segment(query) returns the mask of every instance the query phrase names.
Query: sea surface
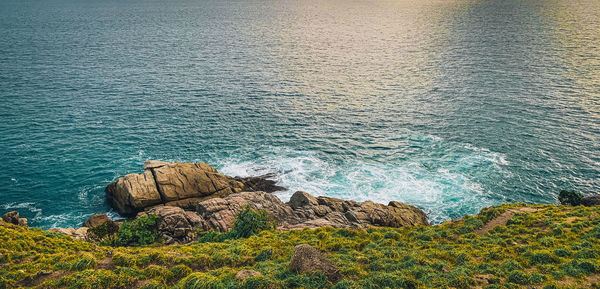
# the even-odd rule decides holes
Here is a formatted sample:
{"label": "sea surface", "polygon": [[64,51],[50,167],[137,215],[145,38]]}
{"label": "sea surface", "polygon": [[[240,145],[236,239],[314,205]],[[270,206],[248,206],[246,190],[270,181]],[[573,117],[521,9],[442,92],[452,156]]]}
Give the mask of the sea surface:
{"label": "sea surface", "polygon": [[0,212],[17,209],[34,226],[46,228],[77,226],[93,213],[107,213],[117,218],[104,199],[104,186],[127,173],[140,172],[145,159],[188,162],[207,162],[227,174],[243,176],[274,172],[287,191],[276,194],[286,201],[295,190],[347,199],[404,202],[423,208],[434,223],[478,212],[483,207],[509,202],[557,203],[557,193],[563,188],[590,194],[600,191],[600,0],[425,0],[421,1],[291,0],[204,1],[198,0],[1,0],[0,5]]}

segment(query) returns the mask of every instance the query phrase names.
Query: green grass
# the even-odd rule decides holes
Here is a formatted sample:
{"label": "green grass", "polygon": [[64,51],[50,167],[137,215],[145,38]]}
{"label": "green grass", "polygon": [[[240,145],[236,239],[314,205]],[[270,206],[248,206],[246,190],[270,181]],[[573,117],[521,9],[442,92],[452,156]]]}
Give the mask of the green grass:
{"label": "green grass", "polygon": [[[76,241],[66,236],[37,229],[24,228],[0,222],[0,288],[27,286],[46,288],[262,288],[550,288],[599,288],[600,274],[600,207],[537,205],[538,212],[515,214],[505,226],[498,226],[482,236],[473,231],[510,208],[521,207],[525,204],[513,204],[484,209],[477,215],[435,226],[404,228],[337,229],[331,228],[308,229],[285,232],[276,231],[256,212],[248,211],[243,228],[232,238],[205,239],[201,242],[186,245],[166,246],[149,242],[145,237],[152,226],[139,225],[128,227],[129,233],[123,233],[128,244],[142,245],[137,247],[124,246],[114,247]],[[307,242],[321,251],[340,268],[345,280],[331,285],[322,274],[316,273],[298,275],[287,270],[294,246]],[[237,282],[234,277],[240,269],[251,269],[260,272],[264,275]]]}

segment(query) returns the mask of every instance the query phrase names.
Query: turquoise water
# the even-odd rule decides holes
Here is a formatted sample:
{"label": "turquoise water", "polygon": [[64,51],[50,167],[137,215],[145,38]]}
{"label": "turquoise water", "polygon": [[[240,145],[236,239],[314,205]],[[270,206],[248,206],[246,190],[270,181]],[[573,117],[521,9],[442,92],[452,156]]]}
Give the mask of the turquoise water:
{"label": "turquoise water", "polygon": [[342,0],[262,1],[160,1],[2,0],[0,10],[0,211],[18,209],[34,226],[53,227],[76,226],[93,213],[108,212],[116,217],[104,200],[104,187],[119,176],[140,170],[145,159],[208,162],[229,175],[248,175],[277,172],[280,184],[291,189],[278,194],[285,200],[297,189],[320,195],[383,202],[396,199],[423,208],[434,223],[476,212],[483,207],[508,202],[555,203],[559,189],[572,189],[587,193],[600,192],[600,4],[597,0],[365,1]]}

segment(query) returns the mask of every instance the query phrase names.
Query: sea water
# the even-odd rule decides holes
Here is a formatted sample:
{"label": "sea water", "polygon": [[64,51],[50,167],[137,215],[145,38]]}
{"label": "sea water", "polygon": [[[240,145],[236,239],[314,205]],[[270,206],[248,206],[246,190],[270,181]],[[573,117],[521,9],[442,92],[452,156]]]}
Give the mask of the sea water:
{"label": "sea water", "polygon": [[0,212],[17,209],[32,225],[45,228],[77,226],[93,213],[108,213],[117,218],[104,199],[104,186],[127,173],[140,172],[144,160],[207,162],[226,174],[244,176],[275,172],[288,191],[277,193],[285,202],[295,190],[347,199],[387,202],[394,199],[423,208],[434,223],[478,212],[481,208],[506,202],[557,203],[556,195],[563,188],[588,193],[600,192],[600,3],[596,0],[439,0],[411,1],[314,0],[248,1],[153,0],[103,1],[71,0],[0,0]]}

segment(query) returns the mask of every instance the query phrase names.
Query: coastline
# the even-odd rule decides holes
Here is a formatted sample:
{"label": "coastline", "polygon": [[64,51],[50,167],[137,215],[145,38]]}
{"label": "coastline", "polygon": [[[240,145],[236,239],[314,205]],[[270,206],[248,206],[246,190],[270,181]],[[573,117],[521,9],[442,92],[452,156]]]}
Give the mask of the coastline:
{"label": "coastline", "polygon": [[419,208],[393,201],[387,205],[313,196],[305,192],[296,192],[287,204],[266,191],[282,190],[267,176],[243,179],[222,175],[208,165],[198,164],[147,162],[143,172],[126,175],[107,187],[107,196],[115,208],[130,216],[128,220],[114,222],[105,215],[94,215],[79,228],[44,230],[27,227],[27,222],[16,213],[7,214],[0,223],[0,288],[27,287],[52,288],[68,287],[77,288],[379,288],[509,288],[527,286],[531,288],[597,288],[600,270],[600,207],[597,202],[600,195],[583,198],[574,192],[561,191],[561,202],[577,205],[546,205],[506,204],[482,209],[478,214],[430,226],[425,215]]}

